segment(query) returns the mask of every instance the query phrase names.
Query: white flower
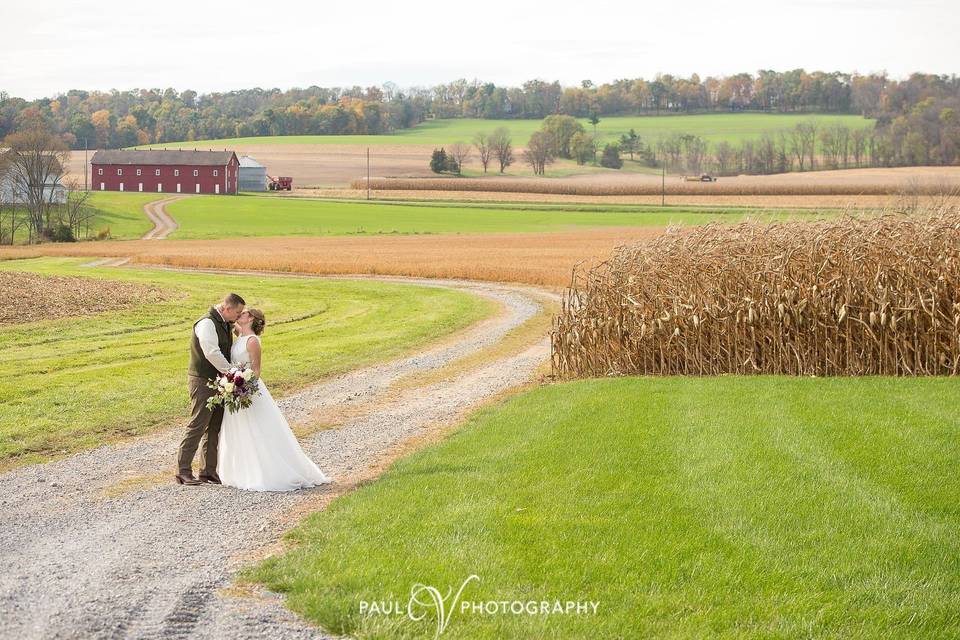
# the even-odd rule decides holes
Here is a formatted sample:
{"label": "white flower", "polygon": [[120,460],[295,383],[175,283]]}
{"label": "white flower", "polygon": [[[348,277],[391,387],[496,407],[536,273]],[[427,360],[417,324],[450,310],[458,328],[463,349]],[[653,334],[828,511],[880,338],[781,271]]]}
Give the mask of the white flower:
{"label": "white flower", "polygon": [[227,383],[223,385],[223,390],[227,393],[232,393],[232,392],[234,388],[234,384],[232,383]]}
{"label": "white flower", "polygon": [[245,381],[250,381],[254,375],[254,374],[253,370],[248,368],[249,369],[244,370],[242,376]]}

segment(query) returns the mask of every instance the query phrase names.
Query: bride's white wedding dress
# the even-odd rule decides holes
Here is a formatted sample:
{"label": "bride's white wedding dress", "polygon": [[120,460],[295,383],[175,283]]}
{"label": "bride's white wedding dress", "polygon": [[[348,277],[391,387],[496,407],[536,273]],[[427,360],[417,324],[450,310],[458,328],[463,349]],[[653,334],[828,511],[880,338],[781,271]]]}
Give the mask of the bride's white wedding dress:
{"label": "bride's white wedding dress", "polygon": [[[251,406],[236,413],[225,412],[220,435],[217,471],[223,485],[254,491],[288,491],[332,482],[303,451],[281,411],[261,378],[259,382],[260,394],[253,397]],[[260,340],[256,335],[238,337],[231,349],[231,363],[242,364],[252,362],[247,347],[248,340]]]}

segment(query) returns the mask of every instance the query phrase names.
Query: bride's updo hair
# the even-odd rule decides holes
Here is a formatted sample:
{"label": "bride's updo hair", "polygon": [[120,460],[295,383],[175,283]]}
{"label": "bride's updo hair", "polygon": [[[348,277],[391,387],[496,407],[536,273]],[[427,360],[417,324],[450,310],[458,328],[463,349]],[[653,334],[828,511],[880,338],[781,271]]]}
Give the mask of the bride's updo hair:
{"label": "bride's updo hair", "polygon": [[249,308],[245,310],[253,317],[251,328],[257,336],[261,335],[266,325],[265,316],[261,310],[254,308]]}

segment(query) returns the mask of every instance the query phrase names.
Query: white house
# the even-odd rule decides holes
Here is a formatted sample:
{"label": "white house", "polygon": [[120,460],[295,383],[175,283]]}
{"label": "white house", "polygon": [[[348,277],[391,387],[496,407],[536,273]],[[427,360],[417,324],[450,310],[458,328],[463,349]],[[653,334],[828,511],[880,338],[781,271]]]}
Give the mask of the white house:
{"label": "white house", "polygon": [[[0,148],[0,203],[7,204],[27,204],[27,191],[17,176],[14,172],[4,168],[3,159],[3,150]],[[68,189],[61,183],[57,182],[54,177],[49,176],[44,188],[44,197],[50,202],[57,204],[66,204],[68,196]]]}

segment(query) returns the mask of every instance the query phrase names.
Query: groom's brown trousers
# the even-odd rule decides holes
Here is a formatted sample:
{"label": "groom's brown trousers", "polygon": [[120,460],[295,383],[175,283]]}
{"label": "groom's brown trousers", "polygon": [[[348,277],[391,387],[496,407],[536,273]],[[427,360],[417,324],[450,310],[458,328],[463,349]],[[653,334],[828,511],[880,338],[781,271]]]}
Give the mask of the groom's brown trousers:
{"label": "groom's brown trousers", "polygon": [[188,376],[188,384],[191,402],[191,419],[186,429],[186,435],[182,441],[178,451],[178,473],[185,475],[192,475],[192,462],[202,438],[203,442],[201,450],[202,462],[200,476],[217,476],[217,467],[219,434],[223,417],[223,408],[218,408],[213,411],[208,410],[206,406],[207,401],[215,392],[206,386],[208,380],[195,376]]}

